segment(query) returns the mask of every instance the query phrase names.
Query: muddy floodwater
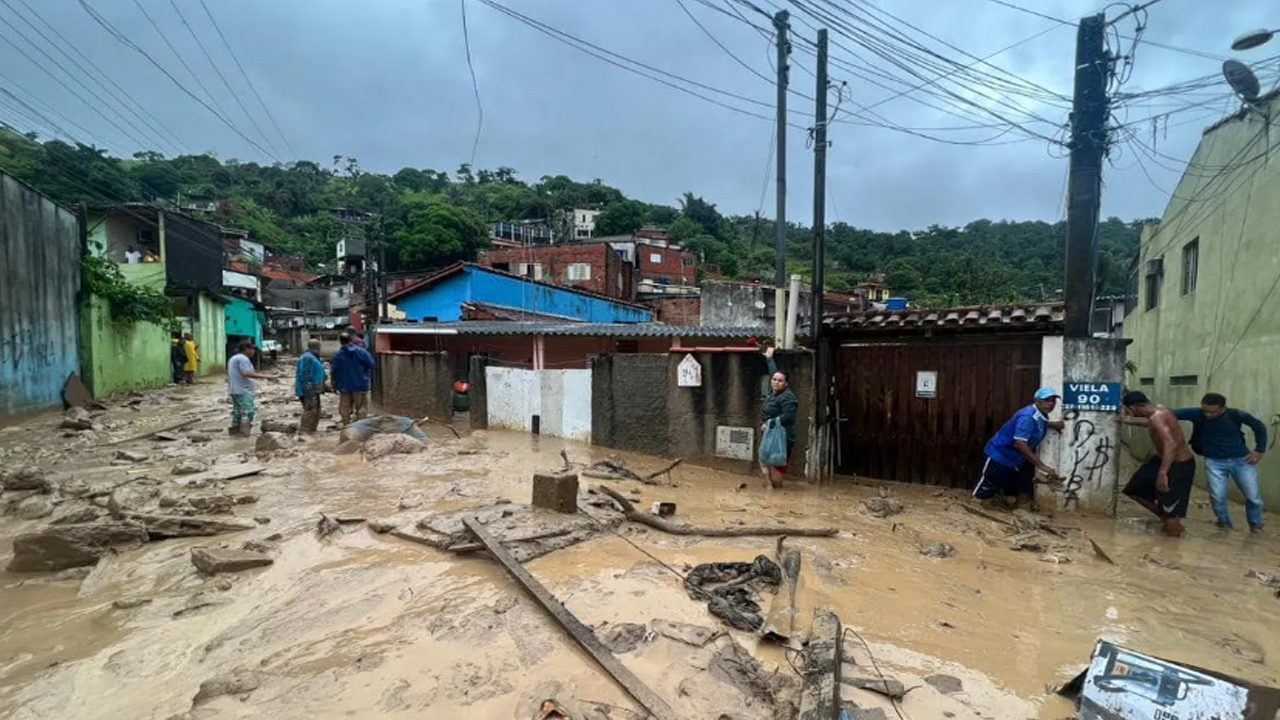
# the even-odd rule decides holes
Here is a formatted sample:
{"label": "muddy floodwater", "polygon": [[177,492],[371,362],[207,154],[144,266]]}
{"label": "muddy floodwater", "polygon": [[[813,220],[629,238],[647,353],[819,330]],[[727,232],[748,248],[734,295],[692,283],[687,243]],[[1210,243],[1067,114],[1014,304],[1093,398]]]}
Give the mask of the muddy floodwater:
{"label": "muddy floodwater", "polygon": [[[263,473],[218,484],[223,491],[257,496],[232,512],[252,528],[223,536],[168,539],[106,556],[88,569],[39,574],[0,573],[0,719],[449,717],[533,719],[539,701],[554,697],[589,718],[641,718],[637,706],[492,559],[484,553],[452,554],[350,522],[323,539],[315,531],[320,516],[376,519],[530,500],[532,473],[562,466],[561,452],[584,464],[616,455],[606,449],[500,431],[454,435],[440,425],[424,425],[431,439],[425,452],[376,458],[334,454],[338,436],[328,419],[319,438],[263,460]],[[676,503],[675,521],[701,526],[788,525],[837,527],[838,537],[788,539],[803,553],[798,605],[803,626],[817,607],[831,608],[849,629],[845,646],[860,670],[891,675],[912,688],[899,707],[910,718],[1052,719],[1073,716],[1072,707],[1049,692],[1083,668],[1098,638],[1268,685],[1280,685],[1280,634],[1273,630],[1280,600],[1249,571],[1280,572],[1280,542],[1271,530],[1258,535],[1215,530],[1204,490],[1196,489],[1187,538],[1160,538],[1147,518],[1132,513],[1115,520],[1058,513],[1035,547],[1016,552],[1008,525],[965,512],[965,492],[844,479],[822,488],[795,482],[769,493],[760,478],[684,465],[671,472],[672,486],[608,481],[647,509],[656,500]],[[199,385],[113,400],[88,432],[62,431],[57,413],[0,428],[0,460],[6,469],[38,464],[58,482],[108,488],[140,477],[181,492],[171,468],[193,458],[215,468],[254,460],[254,440],[230,437],[223,383],[212,378]],[[531,560],[526,567],[576,616],[602,633],[612,626],[670,621],[729,630],[684,590],[680,575],[699,563],[741,561],[775,553],[775,538],[684,538],[625,522],[615,532]],[[646,632],[619,660],[689,720],[770,717],[767,698],[742,691],[696,648]],[[192,567],[191,548],[247,541],[271,546],[273,565],[207,577]],[[803,657],[734,629],[727,636],[758,658],[780,689]],[[296,413],[289,381],[262,385],[259,418],[293,421]],[[9,564],[13,538],[50,522],[0,516],[0,567]],[[252,673],[253,685],[193,702],[205,681],[234,672]],[[887,700],[846,686],[843,696],[895,716]],[[192,418],[168,440],[117,441]],[[637,473],[660,469],[667,460],[623,454],[620,459]],[[863,505],[884,496],[902,504],[902,511],[881,519]],[[955,548],[952,557],[933,557],[920,551],[940,542]],[[1114,566],[1096,558],[1088,539],[1109,553]],[[583,478],[583,489],[606,481]]]}

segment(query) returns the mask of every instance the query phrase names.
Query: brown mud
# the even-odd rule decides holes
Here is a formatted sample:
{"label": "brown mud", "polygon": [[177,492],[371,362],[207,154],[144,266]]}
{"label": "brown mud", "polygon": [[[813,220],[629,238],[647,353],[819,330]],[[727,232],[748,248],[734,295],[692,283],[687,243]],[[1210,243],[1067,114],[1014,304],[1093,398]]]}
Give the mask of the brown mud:
{"label": "brown mud", "polygon": [[[360,454],[336,455],[337,433],[325,419],[320,436],[265,461],[265,473],[226,482],[224,492],[257,494],[258,503],[233,508],[236,519],[271,518],[253,530],[211,538],[171,539],[107,556],[91,570],[28,575],[0,572],[0,718],[316,718],[426,716],[528,719],[549,696],[575,707],[582,717],[637,718],[635,704],[483,553],[454,555],[350,523],[324,539],[314,532],[319,517],[409,518],[530,498],[532,472],[560,468],[562,449],[576,462],[591,463],[616,455],[601,448],[509,433],[452,434],[435,426],[425,452],[366,460]],[[791,482],[781,491],[765,492],[763,480],[684,464],[670,473],[676,486],[610,482],[647,509],[655,500],[675,502],[674,523],[735,526],[781,523],[841,528],[837,538],[789,538],[802,554],[798,625],[807,629],[814,607],[831,607],[849,629],[845,646],[863,676],[890,675],[910,689],[900,707],[908,717],[1060,718],[1072,710],[1047,690],[1082,669],[1098,637],[1270,685],[1280,685],[1280,634],[1269,631],[1280,600],[1247,571],[1280,571],[1280,545],[1274,535],[1217,532],[1200,489],[1185,539],[1164,539],[1139,515],[1117,521],[1063,514],[1053,520],[1068,537],[1041,536],[1045,552],[1014,551],[1011,529],[960,510],[966,494],[925,487],[889,487],[904,512],[878,519],[862,503],[881,496],[881,488],[845,480],[830,488]],[[0,430],[0,461],[6,469],[29,464],[96,486],[146,475],[173,485],[171,467],[188,458],[227,463],[254,456],[254,439],[231,438],[220,378],[124,400],[95,419],[103,429],[77,433],[60,430],[61,414],[36,417]],[[744,561],[773,553],[777,539],[678,537],[627,522],[616,532],[531,560],[528,570],[587,625],[598,628],[663,620],[725,630],[702,603],[689,599],[679,576],[701,562]],[[725,644],[732,638],[780,678],[793,677],[795,657],[746,633],[731,631],[700,649],[651,632],[620,660],[689,719],[772,717],[767,699],[725,670]],[[275,562],[266,568],[205,577],[190,563],[191,548],[250,540],[271,547]],[[289,381],[260,385],[260,419],[291,421],[297,411]],[[13,537],[49,522],[0,516],[0,566],[8,565]],[[189,415],[200,421],[175,433],[179,440],[108,443],[179,422]],[[669,464],[662,459],[623,455],[626,465],[642,475]],[[886,699],[845,686],[845,696],[894,714]],[[928,557],[920,549],[941,542],[956,548],[953,558]],[[1116,565],[1095,559],[1088,537],[1107,551]],[[146,454],[142,462],[115,459],[118,449]],[[422,505],[398,510],[409,493]]]}

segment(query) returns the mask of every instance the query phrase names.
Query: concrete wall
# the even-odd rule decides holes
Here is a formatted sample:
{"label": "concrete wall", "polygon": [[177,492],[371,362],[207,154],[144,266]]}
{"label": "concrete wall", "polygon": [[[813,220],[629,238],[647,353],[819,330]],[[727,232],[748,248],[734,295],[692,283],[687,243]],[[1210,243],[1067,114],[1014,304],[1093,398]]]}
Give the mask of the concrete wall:
{"label": "concrete wall", "polygon": [[643,308],[547,285],[533,283],[517,278],[468,266],[458,273],[440,281],[433,286],[397,300],[396,305],[409,319],[420,320],[433,316],[442,322],[460,321],[462,303],[471,301],[597,323],[622,323],[645,322],[652,320],[652,312]]}
{"label": "concrete wall", "polygon": [[[665,457],[680,457],[690,461],[746,472],[754,470],[756,462],[730,459],[717,455],[717,428],[745,428],[753,434],[752,449],[758,444],[761,422],[760,412],[768,389],[768,371],[764,357],[755,353],[712,353],[693,354],[702,367],[702,387],[678,387],[676,373],[683,354],[617,354],[592,357],[592,412],[593,442],[603,446]],[[813,411],[813,355],[806,353],[782,353],[777,360],[780,368],[791,373],[791,385],[800,402],[796,451],[792,458],[798,475],[809,443],[809,419]]]}
{"label": "concrete wall", "polygon": [[[1139,264],[1139,296],[1136,309],[1125,318],[1124,335],[1134,341],[1128,352],[1138,369],[1129,377],[1130,385],[1147,393],[1152,400],[1173,407],[1196,407],[1205,392],[1222,392],[1230,405],[1258,416],[1274,433],[1280,426],[1280,313],[1275,312],[1280,284],[1280,256],[1275,245],[1280,222],[1280,160],[1277,156],[1275,127],[1270,132],[1257,112],[1207,131],[1158,226],[1144,233]],[[1262,490],[1269,508],[1280,508],[1280,460],[1268,453],[1259,466]],[[1195,289],[1184,293],[1183,251],[1193,241],[1199,245]],[[1163,258],[1158,302],[1147,310],[1150,294],[1145,272],[1148,261]],[[1125,433],[1134,438],[1136,453],[1150,451],[1143,433]],[[1276,119],[1280,101],[1271,100],[1270,116]]]}
{"label": "concrete wall", "polygon": [[[701,292],[700,324],[704,326],[737,327],[759,327],[766,330],[773,330],[775,323],[775,288],[766,285],[728,282],[709,282],[703,284]],[[811,295],[807,287],[802,286],[798,316],[803,326],[811,314]]]}
{"label": "concrete wall", "polygon": [[80,231],[77,216],[8,176],[0,174],[0,416],[25,413],[60,405],[61,388],[70,373],[79,371],[77,294],[80,286]]}
{"label": "concrete wall", "polygon": [[81,311],[82,377],[95,396],[104,396],[119,391],[158,387],[168,384],[172,378],[170,363],[170,334],[167,328],[149,323],[122,324],[114,321],[106,301],[96,296],[91,296]]}
{"label": "concrete wall", "polygon": [[420,419],[426,417],[448,421],[453,417],[452,400],[453,374],[448,353],[377,353],[375,379],[373,386],[375,402],[383,412]]}
{"label": "concrete wall", "polygon": [[590,442],[592,437],[592,378],[590,370],[533,370],[490,366],[485,368],[485,404],[488,428],[532,432],[532,417],[538,416],[540,435]]}
{"label": "concrete wall", "polygon": [[[1119,494],[1119,470],[1120,462],[1118,412],[1062,411],[1061,402],[1052,419],[1062,419],[1066,425],[1061,433],[1050,431],[1039,451],[1039,456],[1063,476],[1065,485],[1055,497],[1060,508],[1114,515]],[[1126,344],[1123,340],[1091,338],[1045,338],[1042,359],[1042,383],[1065,393],[1065,382],[1123,383]]]}
{"label": "concrete wall", "polygon": [[199,293],[198,298],[197,320],[189,319],[184,323],[191,332],[198,345],[200,360],[199,376],[203,377],[225,371],[227,356],[226,326],[224,305],[220,300],[206,293]]}

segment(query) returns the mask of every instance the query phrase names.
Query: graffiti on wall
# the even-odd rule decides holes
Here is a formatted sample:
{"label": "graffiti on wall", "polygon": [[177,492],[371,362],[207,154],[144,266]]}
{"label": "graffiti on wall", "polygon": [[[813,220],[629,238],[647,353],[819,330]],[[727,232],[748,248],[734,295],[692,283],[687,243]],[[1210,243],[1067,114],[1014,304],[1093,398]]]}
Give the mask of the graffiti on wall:
{"label": "graffiti on wall", "polygon": [[1082,490],[1100,488],[1104,478],[1104,469],[1110,461],[1113,450],[1113,446],[1110,436],[1099,434],[1093,421],[1080,418],[1080,412],[1075,410],[1065,413],[1064,418],[1071,426],[1071,437],[1069,443],[1069,468],[1065,476],[1063,507],[1070,509],[1078,508]]}

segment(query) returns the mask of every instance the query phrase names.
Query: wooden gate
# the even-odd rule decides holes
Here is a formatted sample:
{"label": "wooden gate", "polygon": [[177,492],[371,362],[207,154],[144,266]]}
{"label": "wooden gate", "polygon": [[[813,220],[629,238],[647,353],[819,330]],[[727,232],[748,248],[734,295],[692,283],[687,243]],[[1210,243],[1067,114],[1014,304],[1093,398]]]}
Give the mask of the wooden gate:
{"label": "wooden gate", "polygon": [[[968,337],[953,339],[909,339],[890,341],[842,343],[836,354],[835,380],[839,407],[837,468],[840,473],[878,479],[972,488],[980,472],[985,442],[1017,409],[1030,403],[1041,376],[1041,336]],[[936,396],[918,397],[917,380],[920,372],[936,373]]]}

